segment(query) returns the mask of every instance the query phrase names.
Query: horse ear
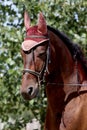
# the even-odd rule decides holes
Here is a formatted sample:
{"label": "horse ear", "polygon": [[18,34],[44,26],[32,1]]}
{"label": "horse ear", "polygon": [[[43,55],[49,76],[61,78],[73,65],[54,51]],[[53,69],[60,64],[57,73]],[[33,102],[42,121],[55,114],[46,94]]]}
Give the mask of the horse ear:
{"label": "horse ear", "polygon": [[26,30],[28,30],[30,26],[30,18],[27,11],[25,11],[24,14],[24,23]]}
{"label": "horse ear", "polygon": [[48,33],[47,32],[47,28],[46,21],[42,13],[40,11],[38,18],[38,31],[39,31],[44,34]]}

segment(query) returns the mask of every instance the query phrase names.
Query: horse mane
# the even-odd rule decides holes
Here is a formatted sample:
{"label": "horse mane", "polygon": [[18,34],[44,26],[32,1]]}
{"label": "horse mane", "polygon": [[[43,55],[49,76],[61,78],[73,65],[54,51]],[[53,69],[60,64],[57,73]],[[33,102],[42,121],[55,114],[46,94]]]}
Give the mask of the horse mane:
{"label": "horse mane", "polygon": [[47,26],[48,30],[49,30],[56,34],[64,43],[67,47],[71,54],[73,58],[74,59],[79,60],[82,64],[83,67],[86,72],[87,72],[87,61],[79,45],[75,43],[72,42],[65,34],[54,28],[50,26]]}

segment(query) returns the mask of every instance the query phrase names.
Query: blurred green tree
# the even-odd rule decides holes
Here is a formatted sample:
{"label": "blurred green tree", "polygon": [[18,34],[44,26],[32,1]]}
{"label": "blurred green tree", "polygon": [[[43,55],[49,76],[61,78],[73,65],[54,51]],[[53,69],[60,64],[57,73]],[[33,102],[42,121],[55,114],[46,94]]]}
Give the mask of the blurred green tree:
{"label": "blurred green tree", "polygon": [[87,55],[87,5],[87,1],[85,0],[65,0],[67,1],[61,0],[28,0],[1,0],[0,3],[0,119],[3,123],[4,121],[4,126],[3,130],[20,130],[25,129],[26,123],[30,121],[31,121],[32,118],[36,118],[40,120],[40,121],[43,126],[45,116],[46,108],[46,98],[44,95],[44,85],[40,91],[40,95],[35,99],[29,102],[24,101],[21,96],[20,94],[20,90],[22,71],[21,71],[23,67],[22,60],[20,53],[21,44],[25,35],[25,30],[23,22],[23,14],[25,9],[27,9],[31,18],[32,25],[33,24],[35,24],[37,19],[37,15],[41,10],[46,18],[47,24],[52,26],[67,34],[74,42],[79,43],[85,54],[86,57]]}

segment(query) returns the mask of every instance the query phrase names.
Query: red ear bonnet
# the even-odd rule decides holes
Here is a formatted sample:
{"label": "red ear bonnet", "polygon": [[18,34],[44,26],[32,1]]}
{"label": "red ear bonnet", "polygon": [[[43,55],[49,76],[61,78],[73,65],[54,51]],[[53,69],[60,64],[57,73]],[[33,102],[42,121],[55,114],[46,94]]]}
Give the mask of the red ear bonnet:
{"label": "red ear bonnet", "polygon": [[39,14],[38,19],[38,24],[34,26],[31,27],[30,24],[30,19],[27,12],[25,12],[24,15],[24,23],[26,30],[26,37],[23,43],[22,44],[22,48],[24,51],[28,51],[34,47],[44,42],[49,40],[47,31],[47,27],[45,19],[42,13]]}

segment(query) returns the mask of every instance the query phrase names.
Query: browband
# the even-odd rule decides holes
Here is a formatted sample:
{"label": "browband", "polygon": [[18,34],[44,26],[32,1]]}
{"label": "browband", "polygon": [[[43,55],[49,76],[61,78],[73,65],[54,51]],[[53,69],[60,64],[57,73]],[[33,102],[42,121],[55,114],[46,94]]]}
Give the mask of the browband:
{"label": "browband", "polygon": [[35,35],[32,35],[24,37],[27,38],[39,38],[48,39],[50,37],[46,36]]}

